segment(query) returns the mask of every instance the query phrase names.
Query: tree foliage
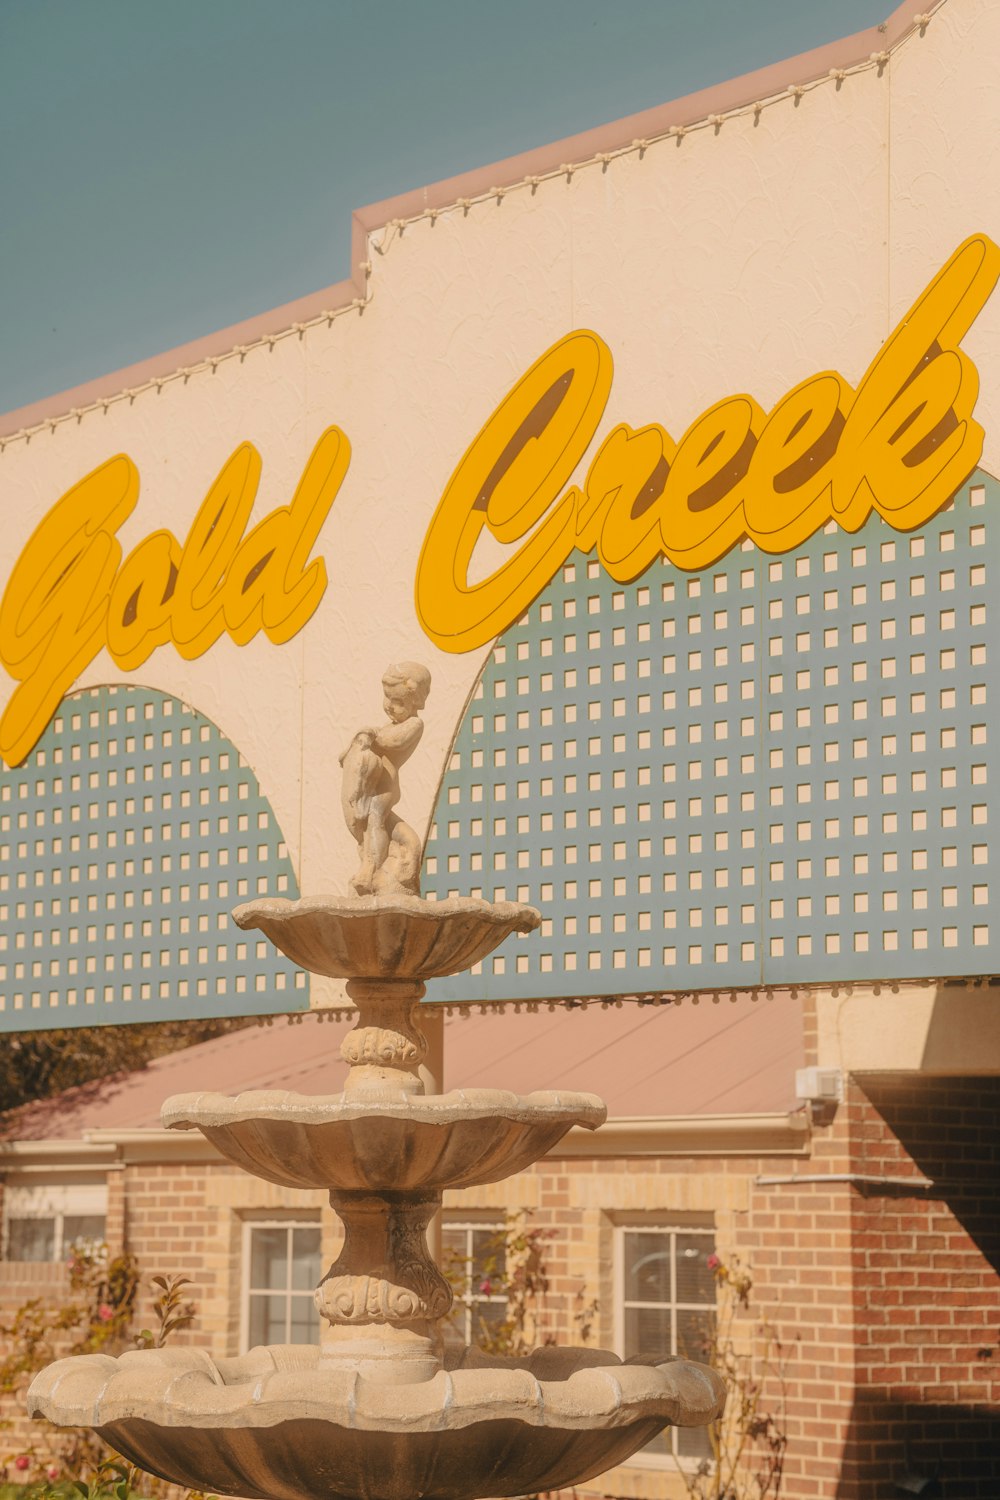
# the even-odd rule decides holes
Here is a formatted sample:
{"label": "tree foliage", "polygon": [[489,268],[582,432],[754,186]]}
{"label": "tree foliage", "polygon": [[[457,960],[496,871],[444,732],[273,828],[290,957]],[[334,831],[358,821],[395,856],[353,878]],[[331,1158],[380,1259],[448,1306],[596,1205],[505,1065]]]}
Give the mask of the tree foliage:
{"label": "tree foliage", "polygon": [[[59,1093],[68,1088],[142,1068],[153,1059],[253,1023],[245,1018],[225,1018],[221,1019],[89,1027],[15,1034],[5,1039],[0,1049],[0,1114]],[[0,1125],[0,1134],[10,1134],[10,1126],[5,1130]]]}

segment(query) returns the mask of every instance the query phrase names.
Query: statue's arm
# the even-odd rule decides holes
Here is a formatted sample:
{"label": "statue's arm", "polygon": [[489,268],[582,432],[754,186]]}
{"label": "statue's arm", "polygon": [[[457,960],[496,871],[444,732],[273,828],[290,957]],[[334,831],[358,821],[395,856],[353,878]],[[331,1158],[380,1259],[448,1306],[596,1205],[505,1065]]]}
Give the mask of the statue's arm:
{"label": "statue's arm", "polygon": [[400,724],[388,723],[379,728],[375,736],[373,747],[377,752],[388,755],[398,764],[408,758],[416,747],[423,733],[424,727],[423,721],[415,715]]}
{"label": "statue's arm", "polygon": [[338,758],[338,762],[342,767],[352,752],[356,750],[360,751],[371,748],[376,737],[376,730],[369,728],[365,728],[356,732]]}

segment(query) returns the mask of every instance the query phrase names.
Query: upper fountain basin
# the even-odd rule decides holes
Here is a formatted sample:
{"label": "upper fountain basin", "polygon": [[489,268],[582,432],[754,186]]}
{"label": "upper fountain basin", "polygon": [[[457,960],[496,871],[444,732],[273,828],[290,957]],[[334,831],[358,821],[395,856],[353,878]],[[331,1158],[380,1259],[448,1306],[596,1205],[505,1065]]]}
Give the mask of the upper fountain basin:
{"label": "upper fountain basin", "polygon": [[351,979],[384,978],[424,981],[461,972],[476,964],[513,932],[528,933],[540,926],[540,914],[529,906],[456,897],[434,902],[413,895],[349,897],[324,896],[297,900],[270,898],[244,904],[234,909],[233,918],[242,929],[259,928],[292,962],[309,971],[331,977]]}
{"label": "upper fountain basin", "polygon": [[533,1494],[571,1487],[627,1458],[666,1425],[701,1426],[721,1415],[726,1387],[714,1370],[684,1360],[621,1360],[602,1350],[543,1348],[520,1360],[465,1351],[457,1366],[422,1382],[382,1385],[324,1362],[316,1346],[296,1345],[253,1349],[242,1358],[213,1360],[200,1349],[186,1348],[134,1351],[117,1358],[97,1354],[60,1360],[35,1377],[28,1395],[29,1411],[65,1426],[92,1425],[112,1447],[134,1463],[177,1484],[261,1500],[389,1500],[418,1495],[428,1500],[474,1500],[478,1497]]}
{"label": "upper fountain basin", "polygon": [[199,1129],[229,1161],[265,1180],[292,1187],[347,1190],[410,1191],[468,1187],[503,1180],[540,1159],[574,1124],[594,1129],[607,1117],[604,1103],[594,1095],[546,1091],[520,1096],[505,1091],[466,1089],[435,1096],[373,1098],[345,1095],[314,1097],[279,1091],[254,1091],[233,1097],[212,1093],[177,1095],[165,1101],[160,1118],[169,1129]]}

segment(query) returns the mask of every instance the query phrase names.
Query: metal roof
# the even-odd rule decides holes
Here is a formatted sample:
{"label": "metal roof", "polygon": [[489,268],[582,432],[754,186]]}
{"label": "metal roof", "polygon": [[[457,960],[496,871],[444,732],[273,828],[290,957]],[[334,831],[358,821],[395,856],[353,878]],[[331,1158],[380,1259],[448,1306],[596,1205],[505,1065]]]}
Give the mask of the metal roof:
{"label": "metal roof", "polygon": [[[548,1088],[594,1091],[607,1101],[610,1118],[771,1113],[795,1109],[794,1072],[804,1063],[802,1005],[785,995],[769,1000],[741,996],[655,1007],[626,1002],[605,1007],[596,1002],[579,1009],[471,1009],[445,1019],[445,1088],[468,1086],[505,1088],[520,1092]],[[9,1115],[3,1133],[8,1140],[73,1139],[93,1130],[157,1128],[161,1102],[170,1094],[208,1089],[229,1093],[272,1087],[315,1095],[340,1091],[345,1071],[338,1047],[350,1024],[309,1016],[253,1026],[155,1060],[142,1069],[77,1087]]]}

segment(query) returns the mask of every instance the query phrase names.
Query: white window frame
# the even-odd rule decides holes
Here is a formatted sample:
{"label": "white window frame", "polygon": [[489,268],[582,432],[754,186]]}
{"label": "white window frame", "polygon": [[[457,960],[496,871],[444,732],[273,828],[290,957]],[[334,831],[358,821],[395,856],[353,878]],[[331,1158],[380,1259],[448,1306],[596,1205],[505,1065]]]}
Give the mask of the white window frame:
{"label": "white window frame", "polygon": [[3,1262],[10,1264],[30,1264],[9,1259],[10,1225],[12,1220],[33,1219],[54,1221],[52,1258],[36,1264],[57,1264],[65,1260],[69,1246],[65,1239],[65,1219],[73,1217],[99,1216],[105,1220],[105,1232],[96,1243],[104,1243],[107,1229],[108,1192],[106,1180],[101,1182],[28,1184],[7,1183],[3,1196]]}
{"label": "white window frame", "polygon": [[[501,1304],[506,1310],[508,1299],[505,1293],[492,1293],[488,1296],[477,1294],[473,1288],[472,1264],[473,1256],[473,1233],[487,1231],[505,1239],[508,1228],[507,1222],[490,1217],[477,1218],[473,1215],[442,1215],[442,1232],[450,1234],[460,1231],[465,1233],[465,1250],[463,1260],[469,1271],[465,1293],[455,1292],[453,1304],[449,1319],[457,1330],[464,1345],[474,1345],[478,1327],[472,1327],[473,1308],[480,1303]],[[504,1254],[506,1277],[506,1244]]]}
{"label": "white window frame", "polygon": [[[240,1273],[240,1323],[239,1346],[241,1353],[246,1353],[250,1347],[249,1336],[251,1299],[253,1295],[284,1296],[286,1300],[286,1330],[289,1324],[290,1306],[292,1298],[312,1298],[313,1291],[295,1291],[288,1287],[283,1293],[280,1289],[253,1289],[250,1283],[252,1260],[252,1234],[257,1229],[284,1229],[290,1232],[296,1229],[318,1230],[322,1239],[321,1219],[318,1214],[312,1217],[285,1217],[247,1218],[243,1220]],[[282,1343],[292,1343],[290,1336],[285,1338]],[[322,1251],[321,1247],[321,1272],[322,1276]],[[289,1244],[289,1266],[291,1257]]]}
{"label": "white window frame", "polygon": [[[685,1222],[683,1215],[659,1215],[652,1218],[633,1217],[620,1219],[614,1226],[613,1271],[614,1301],[614,1350],[621,1358],[625,1358],[625,1288],[626,1234],[633,1233],[676,1235],[705,1235],[707,1254],[715,1253],[716,1229],[713,1222],[699,1215],[700,1222]],[[625,1461],[631,1466],[664,1471],[678,1465],[695,1467],[695,1461],[677,1453],[676,1428],[665,1429],[670,1441],[670,1455],[640,1450]],[[666,1354],[676,1354],[676,1312],[686,1310],[699,1310],[708,1307],[708,1303],[680,1303],[676,1297],[676,1253],[671,1254],[671,1302],[645,1305],[670,1308],[671,1314],[671,1348]],[[630,1306],[642,1305],[632,1301]]]}

